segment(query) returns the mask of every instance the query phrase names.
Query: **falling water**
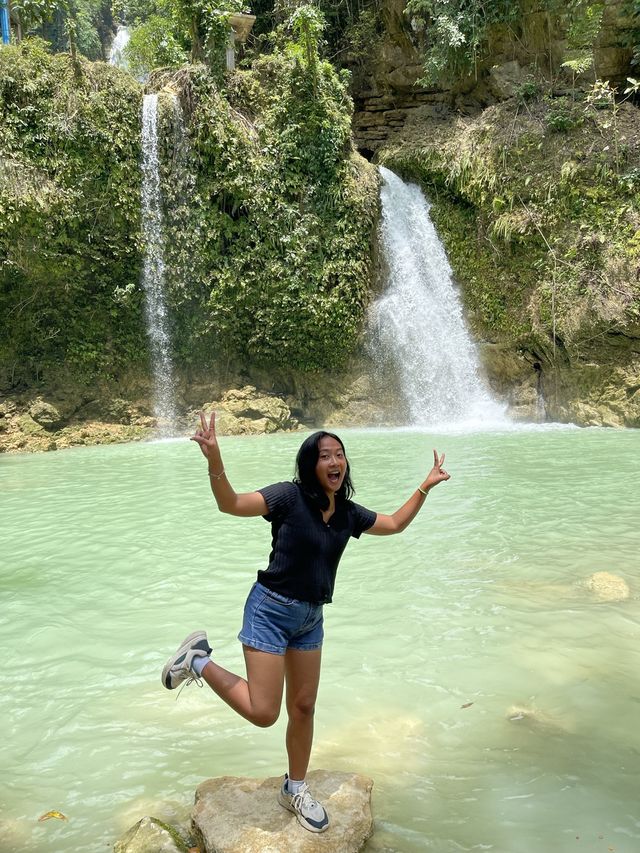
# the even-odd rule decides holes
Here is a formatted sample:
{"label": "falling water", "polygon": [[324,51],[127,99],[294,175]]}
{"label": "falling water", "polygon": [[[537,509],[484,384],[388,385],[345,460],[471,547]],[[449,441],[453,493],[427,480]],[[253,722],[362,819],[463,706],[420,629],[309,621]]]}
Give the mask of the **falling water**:
{"label": "falling water", "polygon": [[124,69],[128,69],[128,64],[124,55],[124,50],[130,39],[130,33],[128,27],[121,25],[117,28],[117,33],[112,43],[109,59],[110,64]]}
{"label": "falling water", "polygon": [[429,215],[430,206],[418,186],[405,183],[388,169],[382,167],[382,245],[388,273],[387,287],[372,309],[370,317],[370,349],[378,364],[391,364],[397,375],[400,391],[406,405],[407,421],[413,425],[421,425],[504,422],[503,408],[492,399],[481,377],[477,353],[465,324],[459,298],[452,280],[452,272]]}
{"label": "falling water", "polygon": [[154,381],[154,407],[161,433],[169,434],[175,421],[175,405],[173,393],[173,374],[170,350],[170,338],[165,297],[165,274],[163,228],[157,133],[157,112],[158,94],[144,95],[142,121],[142,228],[145,250],[142,279],[145,292],[145,307]]}

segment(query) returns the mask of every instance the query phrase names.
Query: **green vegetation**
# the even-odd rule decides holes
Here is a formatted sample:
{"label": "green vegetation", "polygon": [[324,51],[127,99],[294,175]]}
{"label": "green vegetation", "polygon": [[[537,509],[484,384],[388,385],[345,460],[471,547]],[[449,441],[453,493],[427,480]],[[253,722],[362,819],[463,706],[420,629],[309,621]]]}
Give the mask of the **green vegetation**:
{"label": "green vegetation", "polygon": [[[371,278],[371,241],[378,208],[378,172],[352,152],[350,133],[351,104],[345,79],[317,55],[322,19],[301,9],[295,35],[283,52],[257,59],[252,68],[226,76],[224,89],[215,70],[199,64],[155,75],[154,87],[161,90],[161,129],[169,297],[178,367],[205,369],[233,362],[311,370],[341,367],[358,343]],[[147,351],[140,280],[140,135],[141,89],[131,76],[102,63],[74,62],[65,54],[50,55],[42,42],[28,40],[0,51],[0,150],[4,163],[0,179],[0,215],[4,223],[0,246],[0,314],[6,324],[0,340],[4,385],[30,384],[63,368],[85,381],[119,376],[129,368],[147,369]],[[180,127],[172,91],[181,103],[185,128]]]}
{"label": "green vegetation", "polygon": [[633,27],[631,33],[631,46],[633,53],[631,64],[634,69],[634,74],[640,67],[640,0],[626,0],[625,5],[625,10],[633,22]]}
{"label": "green vegetation", "polygon": [[[184,182],[165,174],[173,303],[180,362],[196,366],[250,357],[253,364],[311,370],[341,367],[358,342],[371,280],[370,244],[378,208],[378,172],[350,151],[350,104],[344,84],[327,63],[317,62],[313,69],[294,58],[274,55],[257,61],[252,71],[239,71],[229,80],[228,99],[213,85],[211,76],[201,66],[166,79],[178,91],[181,102],[194,105],[189,118],[189,166],[183,169]],[[190,175],[195,175],[188,206],[181,204]]]}
{"label": "green vegetation", "polygon": [[568,55],[565,64],[575,74],[582,73],[593,65],[593,47],[601,27],[604,3],[587,0],[541,0],[533,6],[524,0],[408,0],[407,9],[417,27],[424,31],[426,40],[423,85],[439,84],[446,78],[449,82],[473,74],[477,77],[482,63],[490,56],[492,36],[505,32],[514,43],[520,42],[531,18],[544,16],[562,21],[566,32]]}
{"label": "green vegetation", "polygon": [[184,48],[168,27],[166,18],[156,15],[152,15],[146,20],[137,25],[131,32],[130,40],[125,49],[125,55],[128,66],[132,73],[139,77],[145,74],[150,70],[159,67],[178,67],[188,62],[188,56]]}
{"label": "green vegetation", "polygon": [[138,277],[140,89],[132,78],[105,64],[82,62],[82,76],[78,78],[67,54],[49,55],[42,42],[29,40],[0,50],[0,154],[3,164],[0,180],[0,307],[3,327],[0,337],[0,364],[12,384],[33,382],[45,369],[71,367],[89,377],[114,374],[132,361],[146,358]]}
{"label": "green vegetation", "polygon": [[118,14],[133,24],[130,43],[124,51],[137,73],[147,73],[156,68],[183,64],[189,55],[192,62],[205,62],[220,75],[224,66],[225,50],[229,34],[229,19],[232,14],[246,11],[245,4],[240,0],[222,0],[214,5],[207,0],[125,0],[118,7]]}
{"label": "green vegetation", "polygon": [[62,52],[69,50],[74,58],[79,54],[93,60],[106,58],[112,37],[113,24],[111,0],[20,0],[11,4],[12,16],[19,24],[17,32],[18,39],[25,35],[37,34],[45,40],[53,51]]}

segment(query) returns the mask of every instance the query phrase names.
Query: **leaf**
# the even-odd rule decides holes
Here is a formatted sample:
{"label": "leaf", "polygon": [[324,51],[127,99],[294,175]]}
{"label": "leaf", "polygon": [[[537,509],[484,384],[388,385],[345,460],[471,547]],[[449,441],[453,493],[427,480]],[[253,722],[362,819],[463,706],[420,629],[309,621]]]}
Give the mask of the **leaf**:
{"label": "leaf", "polygon": [[38,822],[46,821],[53,818],[64,821],[68,821],[68,818],[64,814],[59,811],[55,810],[50,810],[45,813],[38,818]]}

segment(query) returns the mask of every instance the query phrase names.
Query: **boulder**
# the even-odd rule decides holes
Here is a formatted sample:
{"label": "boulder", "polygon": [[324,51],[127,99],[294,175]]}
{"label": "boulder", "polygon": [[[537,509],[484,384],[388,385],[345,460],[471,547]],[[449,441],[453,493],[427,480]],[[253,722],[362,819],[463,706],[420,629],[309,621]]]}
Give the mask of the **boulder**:
{"label": "boulder", "polygon": [[20,431],[27,436],[37,436],[42,434],[46,435],[43,427],[37,422],[33,418],[30,414],[23,414],[18,419],[17,424]]}
{"label": "boulder", "polygon": [[512,60],[492,67],[489,72],[489,87],[492,94],[501,101],[514,96],[524,81],[525,77],[525,73],[517,60]]}
{"label": "boulder", "polygon": [[153,817],[144,817],[128,830],[123,837],[114,844],[114,853],[188,853],[192,849],[173,827]]}
{"label": "boulder", "polygon": [[313,794],[326,807],[330,820],[328,831],[321,834],[312,833],[300,826],[294,815],[277,804],[277,795],[283,777],[263,779],[224,777],[207,780],[197,788],[195,805],[192,815],[193,831],[204,853],[313,853],[320,850],[335,853],[354,853],[361,850],[372,833],[371,792],[373,781],[361,775],[343,772],[317,770],[307,776]]}
{"label": "boulder", "polygon": [[216,428],[220,435],[237,435],[270,433],[279,430],[289,430],[297,428],[297,422],[292,416],[288,405],[278,396],[258,392],[254,386],[247,385],[240,389],[231,389],[224,393],[220,401],[209,404],[204,409],[216,411]]}
{"label": "boulder", "polygon": [[615,574],[604,571],[593,573],[586,581],[587,589],[595,595],[600,601],[621,601],[630,598],[630,590],[626,581],[621,577]]}
{"label": "boulder", "polygon": [[45,428],[54,429],[60,425],[64,421],[63,417],[55,406],[38,398],[32,404],[29,409],[29,414],[36,423]]}

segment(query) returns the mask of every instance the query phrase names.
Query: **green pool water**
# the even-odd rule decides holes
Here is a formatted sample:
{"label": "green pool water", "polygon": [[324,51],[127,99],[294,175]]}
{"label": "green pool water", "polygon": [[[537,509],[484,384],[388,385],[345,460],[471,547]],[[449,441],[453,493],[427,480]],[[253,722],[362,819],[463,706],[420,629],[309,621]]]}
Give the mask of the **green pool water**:
{"label": "green pool water", "polygon": [[[334,603],[326,608],[326,637],[312,767],[351,770],[373,776],[376,829],[369,851],[497,851],[501,853],[563,853],[567,851],[640,851],[640,432],[547,427],[485,432],[343,431],[359,502],[381,512],[392,512],[420,482],[432,459],[431,447],[446,451],[451,480],[434,490],[414,524],[401,536],[352,540],[340,566]],[[0,851],[103,852],[144,813],[174,820],[187,812],[199,782],[217,775],[270,776],[285,772],[284,717],[270,730],[254,729],[205,689],[187,687],[178,700],[160,685],[162,663],[187,632],[206,627],[219,662],[233,669],[243,665],[238,633],[244,597],[269,551],[270,527],[261,519],[236,519],[216,512],[203,460],[196,446],[184,440],[0,458],[0,637],[2,641]],[[300,434],[222,439],[226,468],[238,491],[290,478]],[[583,583],[598,570],[621,575],[631,590],[627,601],[599,602]],[[49,809],[61,810],[69,821],[37,821]]]}

